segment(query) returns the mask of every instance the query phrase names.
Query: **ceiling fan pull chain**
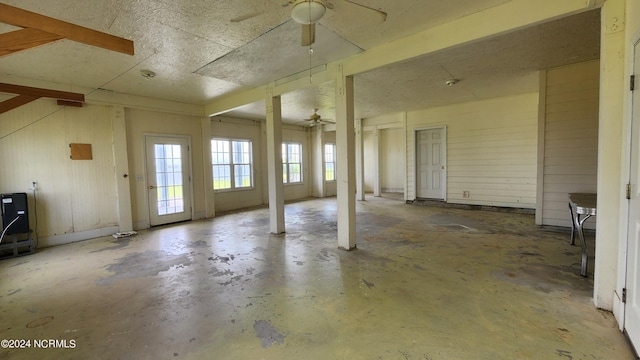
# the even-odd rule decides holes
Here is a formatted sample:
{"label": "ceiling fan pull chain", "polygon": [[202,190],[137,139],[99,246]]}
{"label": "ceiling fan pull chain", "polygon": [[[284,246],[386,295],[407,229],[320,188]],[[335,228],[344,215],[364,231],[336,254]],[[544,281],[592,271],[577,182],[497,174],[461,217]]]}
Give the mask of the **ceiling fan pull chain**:
{"label": "ceiling fan pull chain", "polygon": [[311,43],[309,46],[309,79],[311,85],[312,83],[312,59],[313,49]]}

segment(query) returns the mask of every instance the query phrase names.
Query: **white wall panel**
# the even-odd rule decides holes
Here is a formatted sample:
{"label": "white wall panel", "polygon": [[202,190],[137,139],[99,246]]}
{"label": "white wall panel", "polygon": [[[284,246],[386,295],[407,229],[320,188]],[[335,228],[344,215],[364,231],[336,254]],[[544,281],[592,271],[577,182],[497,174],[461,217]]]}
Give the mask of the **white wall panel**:
{"label": "white wall panel", "polygon": [[[376,171],[375,156],[373,155],[375,150],[374,142],[377,140],[373,131],[367,131],[363,133],[364,163],[364,192],[374,192]],[[399,173],[398,176],[402,176]]]}
{"label": "white wall panel", "polygon": [[202,117],[176,114],[137,109],[126,108],[125,113],[125,121],[127,129],[127,143],[129,154],[129,160],[133,224],[136,229],[149,227],[149,214],[145,181],[144,138],[145,134],[179,135],[191,137],[191,163],[193,195],[193,211],[196,218],[204,217],[206,206],[206,202],[204,189],[203,140],[201,122]]}
{"label": "white wall panel", "polygon": [[[262,161],[262,153],[265,153],[261,135],[261,123],[257,121],[236,119],[225,117],[216,117],[211,122],[211,132],[208,138],[206,136],[204,141],[209,141],[213,138],[222,138],[246,140],[251,140],[253,149],[252,159],[253,161],[253,188],[228,191],[221,191],[211,192],[215,198],[215,208],[216,212],[234,210],[263,204],[263,192],[267,189],[266,184],[263,184],[263,172],[266,172],[265,164]],[[212,169],[211,164],[205,164],[205,176],[212,177]]]}
{"label": "white wall panel", "polygon": [[[567,227],[571,226],[568,208],[568,192],[596,192],[598,163],[597,159],[598,145],[599,61],[593,61],[559,68],[551,69],[546,72],[544,142],[543,191],[541,208],[543,225],[563,226]],[[595,228],[595,220],[590,219],[585,225],[586,228]]]}
{"label": "white wall panel", "polygon": [[[91,236],[85,234],[104,234],[118,225],[112,141],[111,107],[85,104],[82,108],[67,108],[58,106],[53,99],[41,99],[0,115],[0,162],[4,171],[0,171],[0,192],[28,192],[30,223],[34,229],[37,215],[37,232],[40,247],[85,239]],[[70,160],[69,143],[82,143],[91,144],[93,158],[89,160]],[[35,193],[37,200],[37,210],[35,206],[34,194],[29,188],[30,181],[37,181],[38,187]]]}
{"label": "white wall panel", "polygon": [[380,147],[379,145],[380,177],[380,182],[382,191],[389,192],[402,192],[404,191],[405,155],[405,130],[402,128],[394,128],[390,129],[381,129],[379,135]]}
{"label": "white wall panel", "polygon": [[[537,111],[538,101],[537,92],[518,95],[407,112],[407,169],[408,199],[415,199],[415,131],[432,127],[447,126],[447,202],[454,203],[524,208],[535,208],[536,194],[537,142]],[[462,197],[464,190],[469,192],[469,198]]]}
{"label": "white wall panel", "polygon": [[282,142],[294,142],[302,144],[303,158],[303,182],[300,184],[284,184],[284,193],[285,201],[303,199],[312,196],[312,180],[310,177],[312,173],[312,163],[310,151],[312,150],[310,138],[310,131],[307,130],[308,128],[296,126],[290,126],[284,125],[282,132]]}

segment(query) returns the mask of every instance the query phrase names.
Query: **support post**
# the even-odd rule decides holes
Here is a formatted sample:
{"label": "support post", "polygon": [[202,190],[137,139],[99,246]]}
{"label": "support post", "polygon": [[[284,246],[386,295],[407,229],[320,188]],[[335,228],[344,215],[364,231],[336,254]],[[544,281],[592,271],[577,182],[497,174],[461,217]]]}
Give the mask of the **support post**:
{"label": "support post", "polygon": [[374,187],[373,192],[375,197],[380,197],[381,195],[380,167],[380,156],[379,152],[380,146],[380,131],[377,126],[374,131],[374,138],[373,142],[374,148],[373,154],[374,158]]}
{"label": "support post", "polygon": [[285,233],[284,208],[284,197],[282,165],[282,133],[281,110],[281,101],[280,96],[273,96],[273,87],[267,88],[266,107],[266,123],[268,175],[269,209],[270,217],[270,232],[274,234]]}
{"label": "support post", "polygon": [[340,64],[336,81],[336,132],[337,162],[337,181],[338,245],[341,250],[353,250],[356,246],[356,220],[355,197],[356,193],[355,158],[354,104],[353,76],[343,76],[343,68]]}
{"label": "support post", "polygon": [[131,204],[129,168],[127,152],[126,129],[124,107],[119,107],[115,106],[111,108],[112,136],[112,141],[117,197],[118,221],[118,226],[119,232],[133,231]]}
{"label": "support post", "polygon": [[356,169],[356,186],[357,200],[361,201],[365,201],[364,182],[364,155],[363,132],[363,123],[362,119],[355,120],[356,144],[356,159],[355,163]]}

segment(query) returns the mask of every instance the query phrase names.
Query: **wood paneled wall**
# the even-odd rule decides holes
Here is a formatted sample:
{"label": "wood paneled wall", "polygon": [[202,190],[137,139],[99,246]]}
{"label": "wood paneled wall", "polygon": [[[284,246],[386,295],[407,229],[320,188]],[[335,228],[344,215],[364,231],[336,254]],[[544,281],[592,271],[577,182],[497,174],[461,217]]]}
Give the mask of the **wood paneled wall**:
{"label": "wood paneled wall", "polygon": [[[110,234],[118,230],[115,177],[112,138],[111,107],[87,105],[81,108],[60,107],[52,99],[41,99],[5,113],[0,116],[0,187],[1,193],[27,192],[29,197],[30,227],[38,232],[39,246],[55,245]],[[71,160],[69,143],[83,143],[92,145],[92,160]],[[29,190],[30,181],[37,181],[37,188],[35,192]]]}
{"label": "wood paneled wall", "polygon": [[[446,126],[447,132],[447,202],[453,203],[522,208],[535,208],[536,197],[537,145],[537,123],[538,93],[527,93],[523,94],[407,112],[407,173],[408,199],[414,199],[416,194],[415,143],[415,131],[423,129]],[[469,191],[469,198],[463,198],[463,191]]]}
{"label": "wood paneled wall", "polygon": [[[546,83],[544,101],[544,137],[543,141],[544,153],[541,216],[543,225],[564,226],[571,226],[568,213],[567,194],[571,192],[596,192],[597,188],[598,151],[599,85],[599,60],[575,65],[551,69],[546,72]],[[589,220],[584,227],[595,228],[595,221]]]}

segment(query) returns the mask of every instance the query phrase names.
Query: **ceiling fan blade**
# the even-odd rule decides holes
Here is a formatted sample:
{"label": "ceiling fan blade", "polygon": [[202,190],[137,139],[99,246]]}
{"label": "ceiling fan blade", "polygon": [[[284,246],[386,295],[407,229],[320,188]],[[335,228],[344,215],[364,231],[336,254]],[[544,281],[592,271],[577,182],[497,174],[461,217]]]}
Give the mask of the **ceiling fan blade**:
{"label": "ceiling fan blade", "polygon": [[259,15],[263,14],[263,12],[252,12],[254,13],[250,13],[231,19],[230,22],[235,23],[244,21],[258,16]]}
{"label": "ceiling fan blade", "polygon": [[373,11],[377,13],[381,16],[383,21],[386,21],[387,15],[387,13],[377,9],[360,4],[357,3],[350,0],[342,0],[347,3],[348,3]]}
{"label": "ceiling fan blade", "polygon": [[310,23],[312,24],[303,24],[302,27],[302,38],[301,45],[304,46],[309,46],[315,42],[315,23]]}

